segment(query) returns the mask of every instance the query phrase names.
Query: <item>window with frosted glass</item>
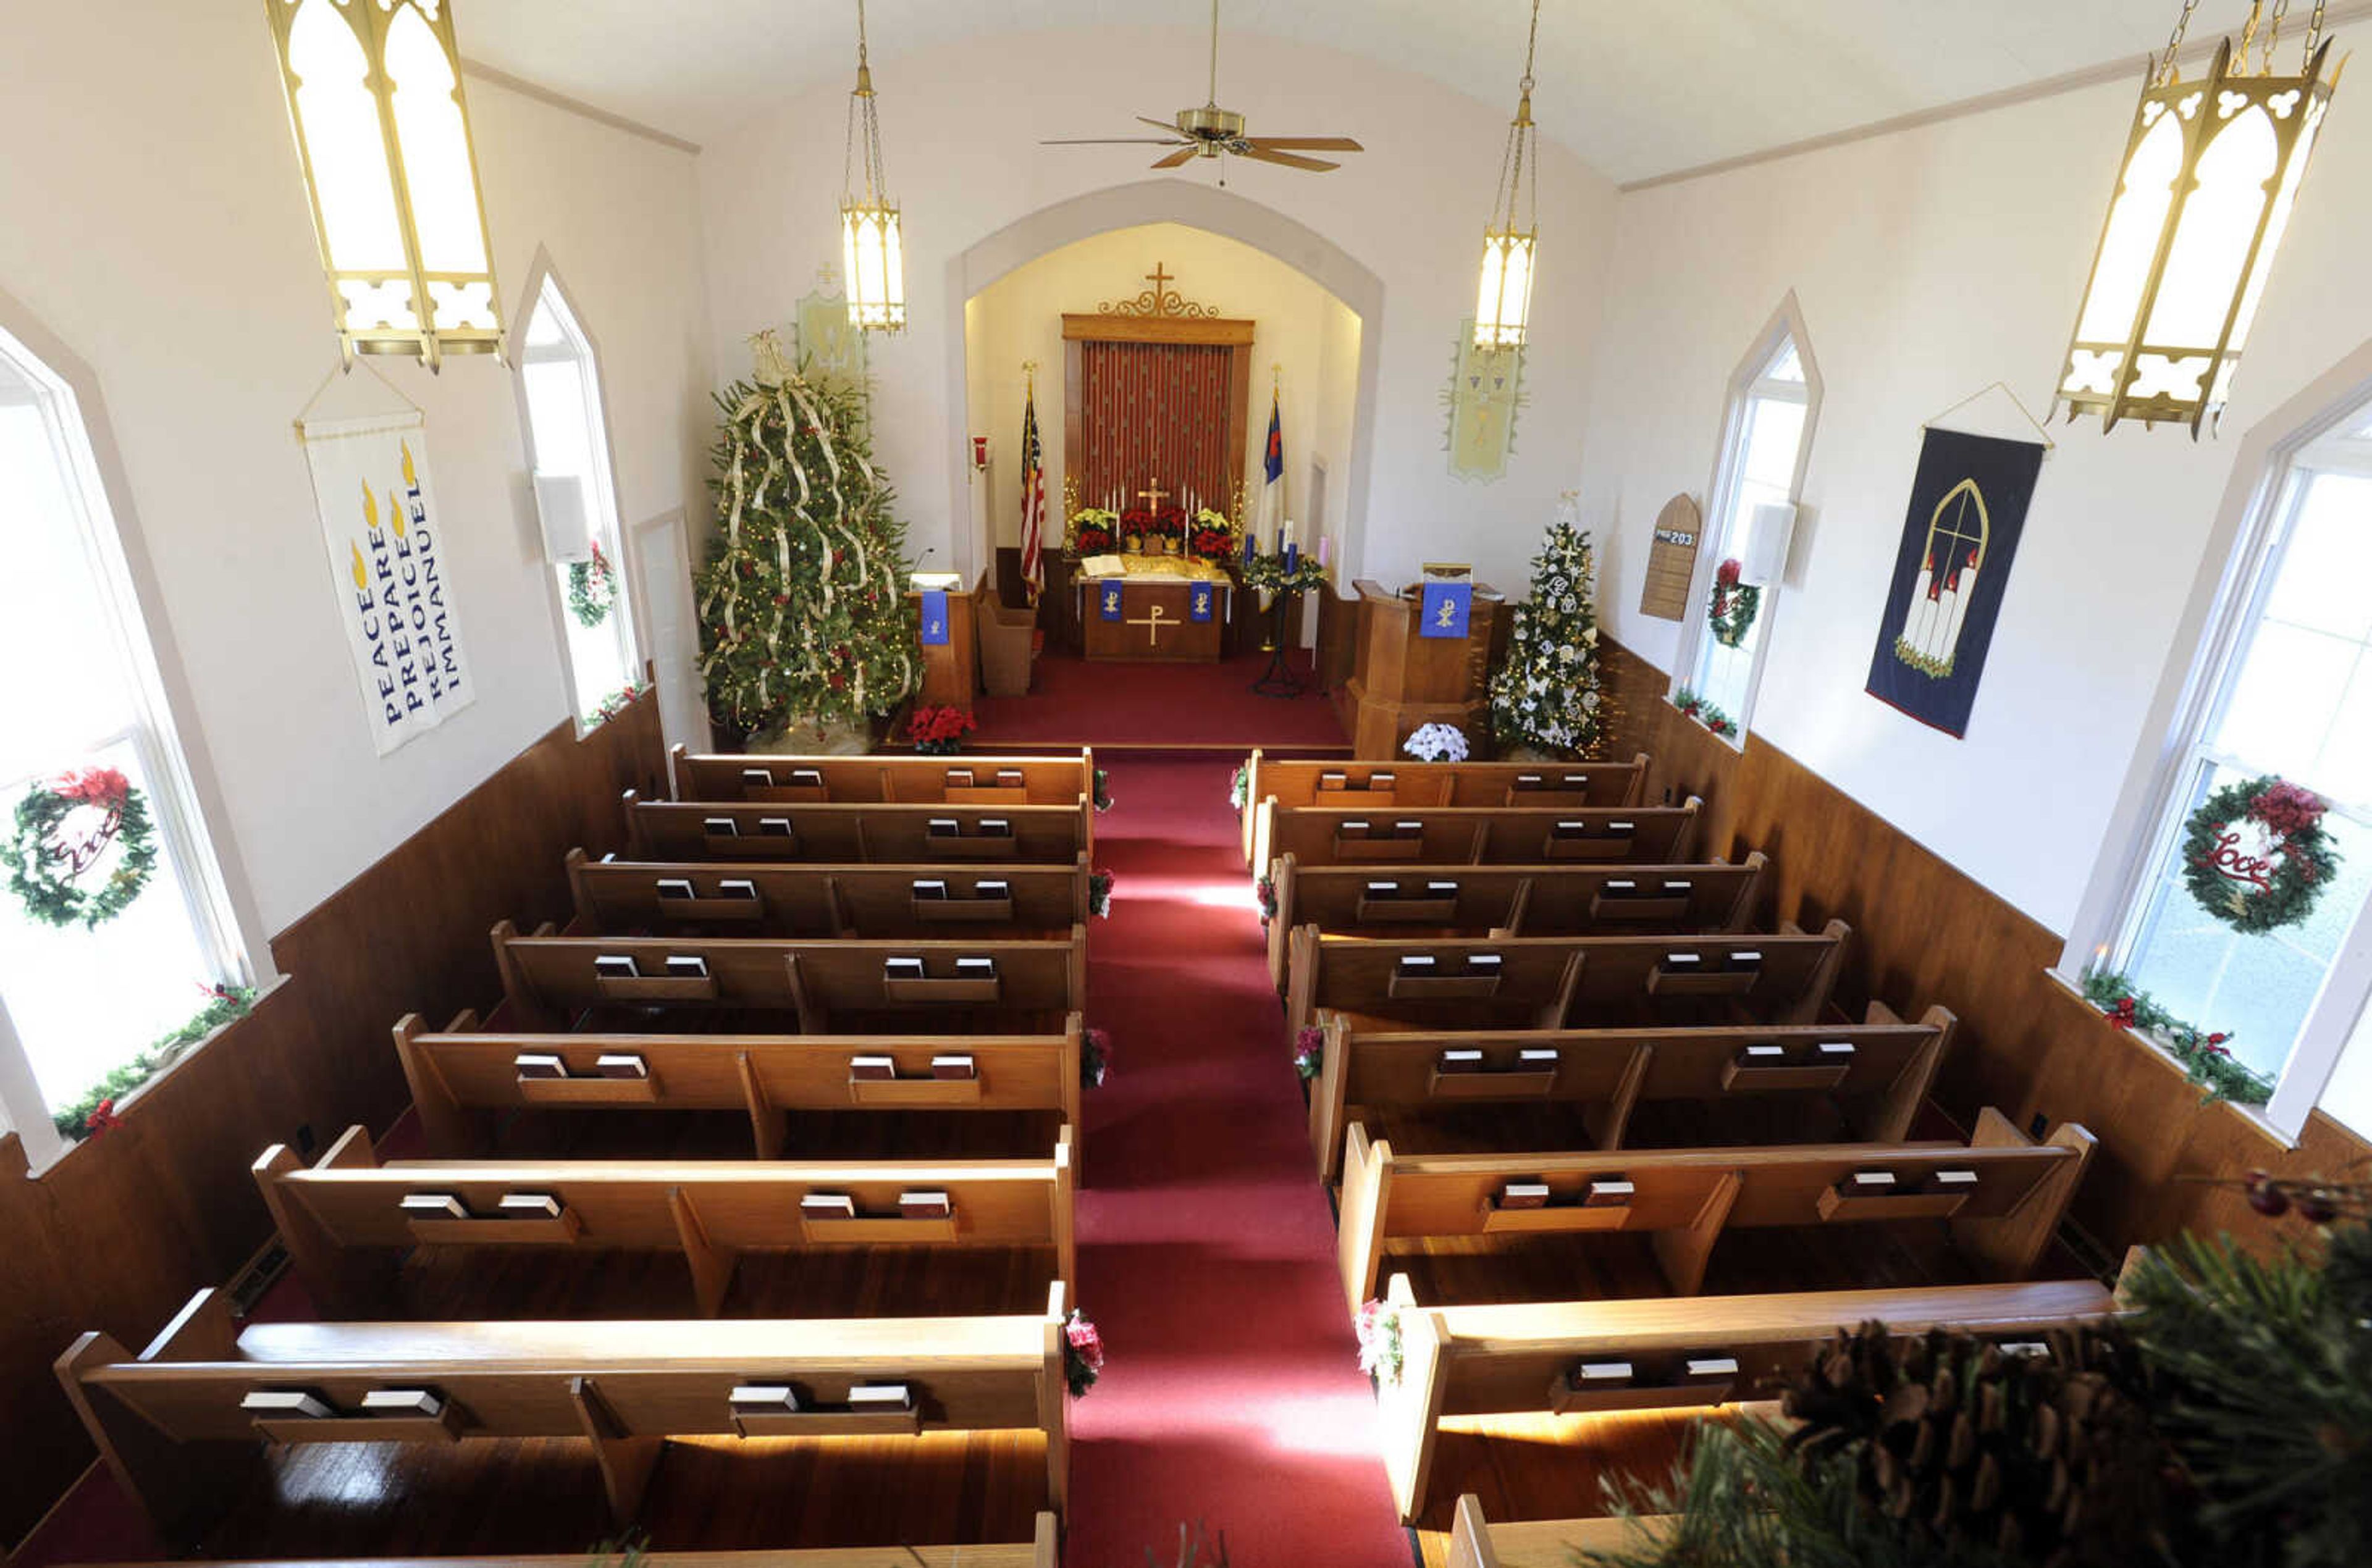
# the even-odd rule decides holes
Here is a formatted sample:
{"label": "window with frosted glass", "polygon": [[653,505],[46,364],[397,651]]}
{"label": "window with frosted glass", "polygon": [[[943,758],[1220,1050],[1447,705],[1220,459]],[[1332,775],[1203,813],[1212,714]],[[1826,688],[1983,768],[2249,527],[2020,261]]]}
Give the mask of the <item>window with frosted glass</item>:
{"label": "window with frosted glass", "polygon": [[[1738,615],[1727,598],[1736,590],[1723,581],[1724,563],[1749,560],[1758,506],[1793,502],[1809,408],[1808,387],[1795,339],[1783,336],[1742,394],[1719,470],[1702,552],[1714,563],[1706,603],[1696,608],[1699,631],[1688,683],[1699,695],[1736,720],[1742,738],[1754,690],[1754,672],[1766,643],[1768,623],[1780,589],[1776,582],[1752,586],[1755,605],[1750,618]],[[1729,631],[1716,624],[1711,610],[1717,596],[1731,611]]]}

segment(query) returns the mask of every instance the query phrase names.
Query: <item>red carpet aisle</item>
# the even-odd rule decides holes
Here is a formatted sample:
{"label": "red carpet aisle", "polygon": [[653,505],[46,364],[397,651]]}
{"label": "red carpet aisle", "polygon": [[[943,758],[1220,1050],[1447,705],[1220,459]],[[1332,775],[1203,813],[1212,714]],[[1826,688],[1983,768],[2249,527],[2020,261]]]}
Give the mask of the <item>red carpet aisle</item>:
{"label": "red carpet aisle", "polygon": [[1374,1435],[1374,1409],[1336,1278],[1333,1224],[1314,1167],[1226,790],[1232,761],[1115,761],[1110,767],[1114,809],[1098,820],[1096,860],[1117,876],[1113,916],[1091,928],[1088,1021],[1112,1032],[1113,1075],[1086,1100],[1085,1183],[1078,1195],[1079,1302],[1103,1330],[1110,1360],[1099,1385],[1076,1407],[1069,1568],[1134,1568],[1150,1544],[1170,1563],[1180,1519],[1203,1518],[1241,1568],[1398,1568],[1411,1560],[1407,1538],[1397,1528]]}
{"label": "red carpet aisle", "polygon": [[[1049,653],[1038,659],[1032,693],[1024,698],[981,698],[974,706],[979,729],[966,743],[975,751],[1090,743],[1099,748],[1163,746],[1211,749],[1227,754],[1230,765],[1255,746],[1274,749],[1347,748],[1347,742],[1330,702],[1311,689],[1296,700],[1262,698],[1249,690],[1266,667],[1268,656],[1255,654],[1216,664],[1093,663],[1067,655]],[[1307,651],[1295,655],[1295,667],[1306,681],[1312,678]]]}

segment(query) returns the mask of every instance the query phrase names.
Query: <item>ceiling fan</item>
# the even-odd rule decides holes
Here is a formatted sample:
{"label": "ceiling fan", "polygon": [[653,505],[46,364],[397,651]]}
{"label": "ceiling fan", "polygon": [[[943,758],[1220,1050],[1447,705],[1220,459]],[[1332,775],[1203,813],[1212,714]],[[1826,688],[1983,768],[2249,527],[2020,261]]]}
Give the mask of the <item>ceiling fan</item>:
{"label": "ceiling fan", "polygon": [[1155,169],[1175,168],[1196,157],[1217,158],[1226,154],[1305,170],[1323,171],[1340,168],[1339,163],[1300,155],[1310,151],[1357,152],[1365,149],[1355,139],[1336,136],[1246,137],[1244,116],[1216,104],[1215,86],[1218,41],[1218,0],[1212,0],[1212,29],[1208,97],[1203,106],[1181,110],[1170,122],[1139,115],[1140,122],[1172,134],[1162,137],[1112,137],[1049,139],[1040,145],[1156,145],[1179,148],[1150,165]]}

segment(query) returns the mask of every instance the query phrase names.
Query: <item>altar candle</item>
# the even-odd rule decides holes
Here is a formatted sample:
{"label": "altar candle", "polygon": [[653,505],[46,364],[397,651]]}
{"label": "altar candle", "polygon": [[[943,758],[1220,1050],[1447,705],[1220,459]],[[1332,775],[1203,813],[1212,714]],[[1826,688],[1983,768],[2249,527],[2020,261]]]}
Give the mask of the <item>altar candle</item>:
{"label": "altar candle", "polygon": [[1318,544],[1318,563],[1322,568],[1329,565],[1331,536],[1321,535]]}
{"label": "altar candle", "polygon": [[1248,527],[1244,531],[1243,543],[1243,559],[1248,566],[1255,558],[1256,541],[1254,531]]}
{"label": "altar candle", "polygon": [[1284,547],[1284,569],[1287,575],[1293,574],[1297,567],[1298,549],[1297,542],[1286,542]]}

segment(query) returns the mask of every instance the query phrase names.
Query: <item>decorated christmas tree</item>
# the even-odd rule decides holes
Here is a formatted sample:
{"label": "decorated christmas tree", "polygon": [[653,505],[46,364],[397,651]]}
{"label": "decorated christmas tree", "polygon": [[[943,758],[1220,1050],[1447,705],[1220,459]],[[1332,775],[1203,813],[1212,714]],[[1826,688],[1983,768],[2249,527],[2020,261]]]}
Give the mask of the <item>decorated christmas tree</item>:
{"label": "decorated christmas tree", "polygon": [[724,424],[715,447],[718,531],[694,583],[709,708],[718,726],[750,735],[775,732],[796,724],[863,726],[869,717],[888,714],[919,687],[917,626],[904,592],[903,529],[892,514],[893,491],[870,459],[859,392],[837,381],[809,381],[785,364],[771,332],[755,339],[755,374],[718,396]]}
{"label": "decorated christmas tree", "polygon": [[1562,499],[1541,552],[1534,557],[1529,599],[1517,609],[1506,656],[1490,684],[1493,734],[1503,750],[1521,747],[1556,757],[1576,757],[1588,751],[1601,738],[1603,719],[1594,593],[1595,558],[1587,534],[1579,528],[1577,500],[1569,493]]}

